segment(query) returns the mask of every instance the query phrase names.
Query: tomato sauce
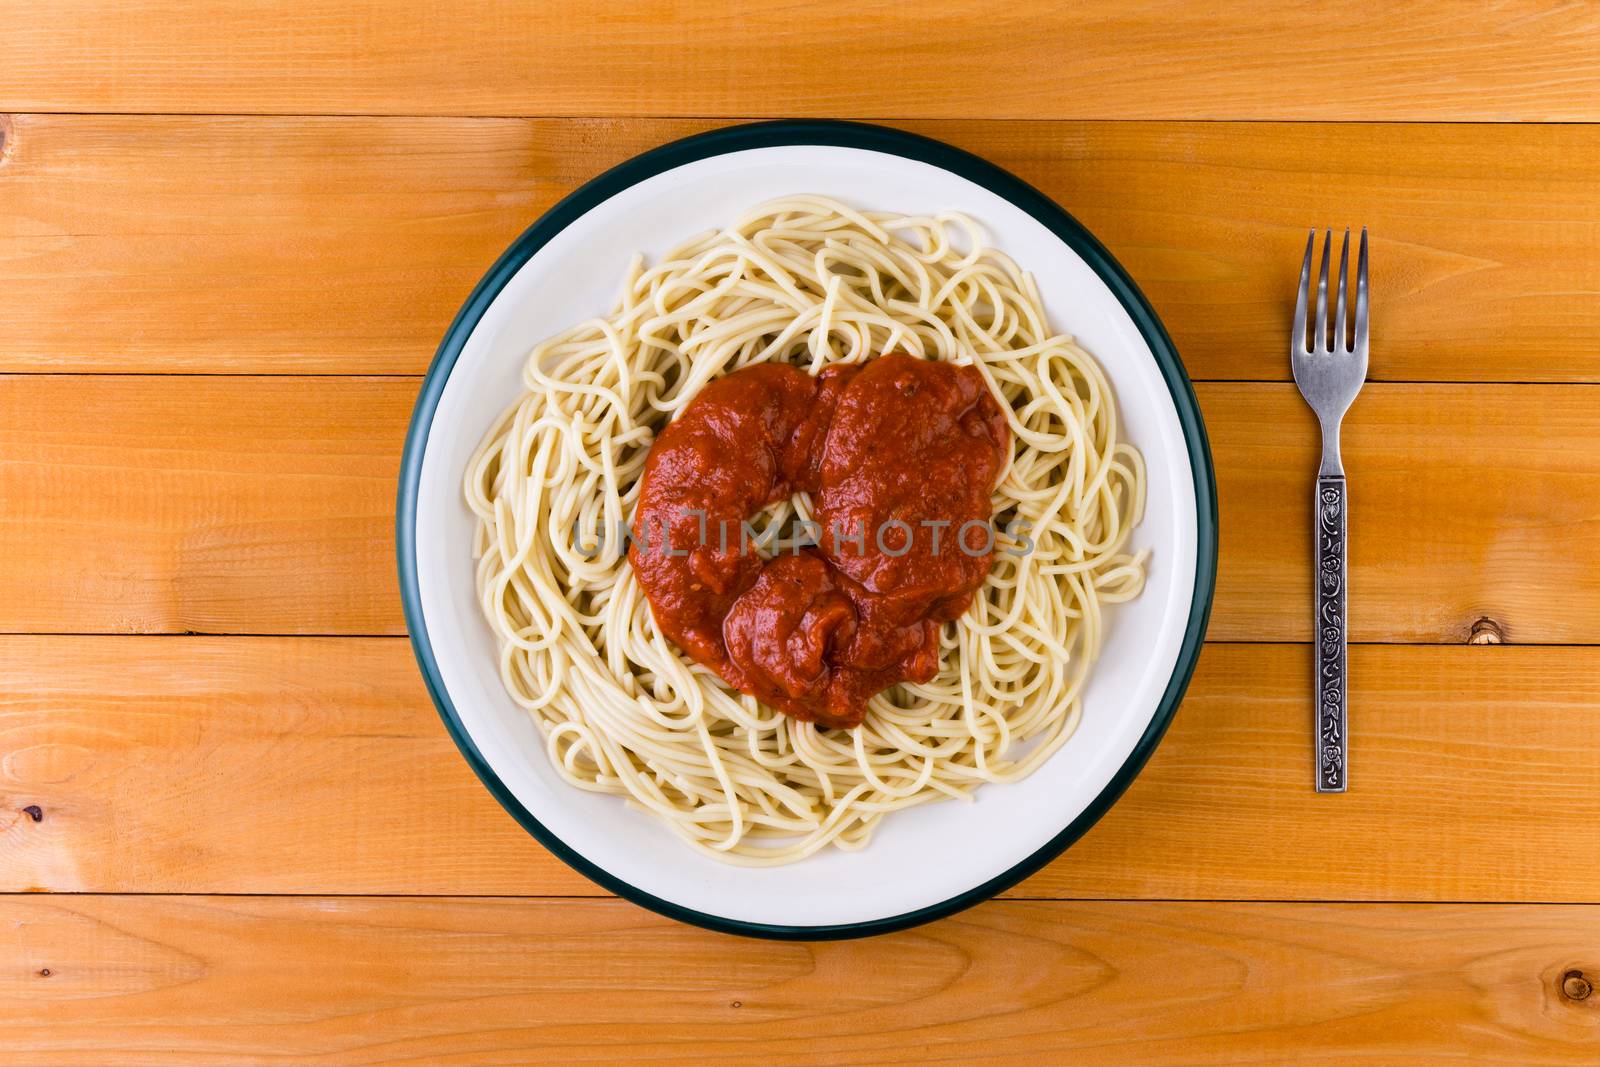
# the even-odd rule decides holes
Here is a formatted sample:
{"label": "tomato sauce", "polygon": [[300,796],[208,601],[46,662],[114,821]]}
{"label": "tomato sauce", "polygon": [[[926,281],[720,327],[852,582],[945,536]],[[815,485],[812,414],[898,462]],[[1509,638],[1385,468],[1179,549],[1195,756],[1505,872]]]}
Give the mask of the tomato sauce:
{"label": "tomato sauce", "polygon": [[[901,681],[928,682],[938,670],[938,627],[963,613],[992,565],[991,493],[1009,450],[1007,420],[977,369],[890,353],[861,364],[830,366],[814,377],[793,367],[770,364],[750,366],[708,384],[657,438],[647,459],[629,556],[662,633],[729,684],[796,718],[842,729],[859,725],[872,695]],[[746,519],[801,490],[811,494],[816,544],[764,559],[747,537]]]}

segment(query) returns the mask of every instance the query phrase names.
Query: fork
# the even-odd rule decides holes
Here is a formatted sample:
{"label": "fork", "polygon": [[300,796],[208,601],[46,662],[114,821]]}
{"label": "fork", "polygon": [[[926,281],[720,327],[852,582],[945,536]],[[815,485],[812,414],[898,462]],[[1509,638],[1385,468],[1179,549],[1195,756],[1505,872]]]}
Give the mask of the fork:
{"label": "fork", "polygon": [[1313,318],[1307,319],[1315,229],[1309,235],[1301,273],[1290,346],[1293,375],[1302,395],[1321,421],[1322,455],[1314,496],[1315,562],[1314,583],[1315,788],[1318,793],[1342,793],[1348,787],[1347,584],[1346,544],[1348,515],[1346,481],[1340,455],[1339,424],[1365,380],[1368,363],[1368,240],[1364,227],[1360,239],[1352,336],[1347,337],[1346,302],[1350,233],[1345,231],[1339,267],[1336,302],[1332,320],[1328,316],[1327,297],[1332,231],[1325,236]]}

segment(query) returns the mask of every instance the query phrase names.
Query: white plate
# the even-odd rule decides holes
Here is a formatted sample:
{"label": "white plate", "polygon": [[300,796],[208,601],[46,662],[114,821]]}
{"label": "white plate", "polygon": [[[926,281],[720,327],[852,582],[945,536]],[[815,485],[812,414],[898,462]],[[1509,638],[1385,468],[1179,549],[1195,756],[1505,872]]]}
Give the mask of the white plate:
{"label": "white plate", "polygon": [[[401,579],[412,643],[442,716],[469,762],[506,808],[551,850],[608,889],[677,918],[718,929],[773,937],[840,937],[895,929],[951,913],[1016,883],[1067,847],[1119,796],[1158,742],[1190,677],[1209,611],[1216,557],[1215,493],[1203,426],[1185,373],[1153,310],[1109,254],[1057,205],[999,168],[937,142],[878,127],[827,122],[784,122],[729,128],[668,145],[629,161],[583,187],[536,222],[488,272],[451,326],[422,388],[406,445],[397,522]],[[479,613],[471,549],[472,519],[460,496],[464,466],[495,417],[520,393],[520,371],[532,344],[575,321],[610,309],[631,254],[655,255],[764,201],[792,193],[823,193],[862,208],[918,214],[957,209],[979,220],[989,240],[1034,274],[1055,328],[1072,334],[1101,362],[1115,390],[1127,438],[1143,451],[1149,469],[1148,502],[1134,545],[1152,550],[1146,589],[1136,601],[1110,609],[1108,637],[1087,689],[1081,725],[1060,752],[1021,783],[983,786],[972,803],[942,802],[893,814],[859,853],[832,849],[772,870],[728,866],[694,852],[654,819],[614,798],[576,790],[553,773],[537,728],[501,689],[493,635]]]}

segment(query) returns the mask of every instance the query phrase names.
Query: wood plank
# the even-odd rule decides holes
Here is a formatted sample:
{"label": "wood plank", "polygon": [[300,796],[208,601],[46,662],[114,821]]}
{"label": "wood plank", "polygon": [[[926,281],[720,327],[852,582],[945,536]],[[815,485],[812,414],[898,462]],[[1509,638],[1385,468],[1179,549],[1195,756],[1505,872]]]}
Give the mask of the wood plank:
{"label": "wood plank", "polygon": [[0,903],[13,958],[0,977],[0,1044],[11,1067],[75,1063],[244,1065],[283,1059],[322,1064],[691,1063],[921,1064],[925,1063],[1183,1065],[1291,1062],[1314,1057],[1344,1064],[1591,1065],[1600,1028],[1600,1004],[1562,995],[1563,976],[1600,970],[1600,908],[1547,906],[1370,906],[1131,903],[996,903],[918,930],[866,941],[824,944],[772,944],[696,931],[618,902],[396,899],[28,897]]}
{"label": "wood plank", "polygon": [[1188,696],[1150,764],[1103,821],[1058,861],[1018,887],[1017,895],[1169,898],[1600,902],[1600,799],[1588,784],[1600,778],[1600,710],[1594,698],[1600,648],[1499,646],[1356,646],[1350,656],[1351,792],[1334,798],[1311,791],[1311,647],[1213,644],[1206,646]]}
{"label": "wood plank", "polygon": [[[0,320],[6,321],[6,370],[422,372],[458,307],[487,266],[531,220],[588,176],[577,169],[595,158],[539,125],[519,121],[16,116],[11,134],[12,156],[0,169],[9,209],[0,221]],[[552,124],[581,140],[584,130]]]}
{"label": "wood plank", "polygon": [[1535,0],[1458,8],[1411,1],[1356,11],[1332,2],[1285,5],[1256,0],[1215,11],[1172,0],[997,7],[977,0],[955,0],[931,7],[894,0],[802,10],[780,0],[687,6],[667,0],[642,0],[620,11],[598,0],[559,0],[532,12],[510,0],[439,5],[420,0],[340,4],[137,1],[108,10],[90,0],[25,0],[7,6],[8,67],[0,110],[237,113],[808,115],[942,117],[969,115],[1022,118],[1590,120],[1600,117],[1599,16],[1587,6]]}
{"label": "wood plank", "polygon": [[[0,766],[0,891],[499,893],[601,893],[597,887],[543,850],[503,811],[462,760],[434,711],[405,639],[0,637],[0,750],[12,753]],[[39,822],[22,812],[37,805]]]}
{"label": "wood plank", "polygon": [[[434,714],[404,641],[396,639],[13,637],[0,639],[0,824],[0,891],[260,893],[602,894],[525,835],[472,776]],[[1310,791],[1309,650],[1302,646],[1211,645],[1169,734],[1129,792],[1081,842],[1012,895],[1068,898],[1600,901],[1600,794],[1600,733],[1593,693],[1600,648],[1358,646],[1352,654],[1353,792],[1333,800]]]}
{"label": "wood plank", "polygon": [[[183,632],[321,634],[403,633],[393,568],[391,515],[399,451],[417,384],[416,379],[33,375],[0,379],[0,632]],[[1352,481],[1352,634],[1361,641],[1461,642],[1479,617],[1491,617],[1517,642],[1600,643],[1600,468],[1600,413],[1591,387],[1532,385],[1400,385],[1367,385],[1345,424],[1345,454]],[[1314,421],[1291,385],[1212,382],[1199,388],[1218,468],[1223,543],[1212,639],[1309,640],[1309,488],[1317,441]]]}
{"label": "wood plank", "polygon": [[[1487,617],[1503,625],[1510,640],[1525,642],[1595,642],[1600,630],[1600,480],[1600,392],[1589,386],[1465,386],[1367,384],[1344,420],[1342,448],[1350,493],[1350,632],[1356,641],[1459,641],[1466,640],[1476,619]],[[1309,495],[1320,446],[1316,422],[1293,385],[1211,383],[1198,390],[1213,449],[1221,507],[1222,540],[1216,604],[1208,636],[1215,640],[1311,640],[1311,513]]]}
{"label": "wood plank", "polygon": [[0,379],[0,631],[381,633],[402,631],[393,559],[393,505],[401,444],[417,385],[416,379],[43,376]]}
{"label": "wood plank", "polygon": [[[719,124],[704,120],[507,120],[19,115],[11,123],[9,159],[0,166],[0,320],[6,324],[0,370],[416,373],[423,370],[454,311],[486,266],[531,220],[582,181],[647,147]],[[932,121],[905,125],[994,159],[1064,203],[1122,259],[1159,309],[1196,378],[1286,380],[1285,326],[1307,225],[1368,224],[1374,237],[1374,380],[1600,380],[1600,299],[1600,126]]]}

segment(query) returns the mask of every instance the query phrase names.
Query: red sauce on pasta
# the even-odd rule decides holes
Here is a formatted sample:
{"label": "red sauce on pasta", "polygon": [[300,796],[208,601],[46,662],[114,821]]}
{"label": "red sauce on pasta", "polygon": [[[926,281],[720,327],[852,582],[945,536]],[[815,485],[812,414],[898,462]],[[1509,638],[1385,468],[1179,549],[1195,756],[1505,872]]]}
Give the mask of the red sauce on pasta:
{"label": "red sauce on pasta", "polygon": [[[964,612],[992,563],[991,493],[1010,447],[1006,419],[977,369],[891,353],[858,365],[834,365],[814,377],[792,367],[767,364],[742,369],[707,385],[656,439],[645,466],[629,558],[663,633],[732,686],[791,716],[833,727],[857,726],[872,695],[901,681],[928,682],[938,670],[938,626]],[[800,490],[812,495],[815,544],[764,558],[750,541],[746,519]]]}

